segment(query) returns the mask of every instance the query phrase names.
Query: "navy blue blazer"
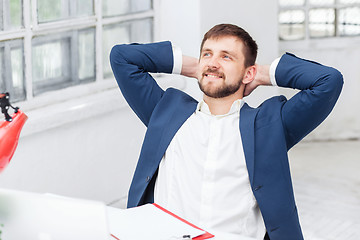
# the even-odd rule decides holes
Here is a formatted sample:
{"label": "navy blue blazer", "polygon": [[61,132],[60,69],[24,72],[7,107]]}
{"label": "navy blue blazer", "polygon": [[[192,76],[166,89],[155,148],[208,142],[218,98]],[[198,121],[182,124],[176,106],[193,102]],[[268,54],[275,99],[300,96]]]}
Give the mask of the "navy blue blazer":
{"label": "navy blue blazer", "polygon": [[[275,73],[277,84],[281,87],[293,88],[301,90],[288,101],[284,96],[279,96],[268,99],[256,108],[252,108],[245,104],[241,109],[239,125],[251,187],[262,214],[270,239],[277,240],[303,239],[293,192],[287,152],[293,146],[322,122],[332,110],[340,94],[343,82],[341,74],[335,69],[310,61],[299,58],[291,54],[286,54],[281,57]],[[114,75],[125,99],[136,114],[147,127],[146,133],[137,165],[128,195],[128,208],[154,202],[154,187],[159,164],[170,142],[178,130],[196,109],[197,101],[182,91],[170,88],[165,91],[161,89],[149,73],[172,73],[173,61],[172,47],[170,42],[159,43],[120,45],[114,46],[110,54],[110,61]]]}

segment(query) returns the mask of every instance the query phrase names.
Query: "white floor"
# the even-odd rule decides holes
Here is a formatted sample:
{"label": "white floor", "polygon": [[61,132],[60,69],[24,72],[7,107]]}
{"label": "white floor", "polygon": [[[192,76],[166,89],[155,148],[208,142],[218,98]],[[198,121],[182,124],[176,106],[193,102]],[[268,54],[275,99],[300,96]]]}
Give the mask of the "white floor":
{"label": "white floor", "polygon": [[304,236],[308,240],[354,240],[359,239],[360,229],[360,141],[342,141],[340,142],[303,142],[294,147],[289,153],[296,199]]}

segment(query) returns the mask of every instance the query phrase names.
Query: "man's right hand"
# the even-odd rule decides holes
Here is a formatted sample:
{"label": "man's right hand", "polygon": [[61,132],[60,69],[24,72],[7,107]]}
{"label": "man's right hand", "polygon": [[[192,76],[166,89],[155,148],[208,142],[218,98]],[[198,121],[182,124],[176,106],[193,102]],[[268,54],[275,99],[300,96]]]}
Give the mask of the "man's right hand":
{"label": "man's right hand", "polygon": [[182,64],[181,75],[192,78],[198,78],[199,65],[199,61],[197,58],[183,55],[182,58]]}
{"label": "man's right hand", "polygon": [[271,82],[269,73],[270,65],[256,65],[256,74],[254,80],[247,84],[246,84],[244,92],[244,96],[248,96],[254,90],[259,86],[262,85],[272,85]]}

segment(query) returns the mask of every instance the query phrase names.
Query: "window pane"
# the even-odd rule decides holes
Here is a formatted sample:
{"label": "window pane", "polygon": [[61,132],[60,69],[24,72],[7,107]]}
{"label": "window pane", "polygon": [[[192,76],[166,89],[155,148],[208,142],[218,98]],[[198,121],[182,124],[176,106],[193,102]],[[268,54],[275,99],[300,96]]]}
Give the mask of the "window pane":
{"label": "window pane", "polygon": [[114,25],[109,25],[105,27],[104,26],[103,35],[103,67],[104,77],[108,77],[112,75],[112,73],[109,61],[109,55],[112,47],[117,44],[128,43],[130,43],[130,33],[129,24],[118,24]]}
{"label": "window pane", "polygon": [[34,93],[35,95],[42,92],[55,89],[61,88],[68,85],[70,78],[70,61],[69,63],[70,57],[70,49],[69,38],[64,38],[66,39],[55,40],[37,45],[33,46],[32,56],[33,66],[33,73]]}
{"label": "window pane", "polygon": [[2,16],[3,12],[3,5],[1,0],[0,1],[0,30],[1,32],[4,28],[3,23],[3,14]]}
{"label": "window pane", "polygon": [[151,0],[132,0],[131,3],[131,12],[137,12],[150,10],[152,7]]}
{"label": "window pane", "polygon": [[340,4],[356,4],[360,3],[360,0],[338,0]]}
{"label": "window pane", "polygon": [[41,23],[65,19],[70,18],[93,15],[94,13],[93,9],[94,9],[92,0],[37,0],[38,15],[38,19],[39,23]]}
{"label": "window pane", "polygon": [[280,39],[285,40],[294,40],[303,39],[305,36],[305,15],[304,11],[300,10],[287,10],[289,11],[284,11],[280,12],[279,17],[279,29]]}
{"label": "window pane", "polygon": [[0,31],[3,30],[9,30],[18,29],[23,26],[22,25],[22,1],[20,0],[11,0],[8,2],[4,2],[0,0]]}
{"label": "window pane", "polygon": [[282,7],[297,6],[303,6],[305,4],[305,0],[279,0],[279,5]]}
{"label": "window pane", "polygon": [[78,1],[71,0],[75,2],[76,2],[76,7],[77,11],[76,12],[76,16],[89,16],[94,14],[93,0],[76,0]]}
{"label": "window pane", "polygon": [[80,80],[96,79],[95,78],[95,30],[93,29],[89,29],[91,30],[87,30],[79,32],[78,42],[79,54],[79,59],[78,76]]}
{"label": "window pane", "polygon": [[150,10],[152,7],[152,1],[150,0],[103,0],[103,16],[107,17],[110,16],[122,15],[124,14],[138,12]]}
{"label": "window pane", "polygon": [[335,4],[335,0],[309,0],[309,3],[312,5],[322,6],[327,5]]}
{"label": "window pane", "polygon": [[309,29],[310,37],[325,37],[334,36],[335,34],[335,24],[334,26],[335,18],[335,10],[331,8],[327,9],[311,9],[309,12]]}
{"label": "window pane", "polygon": [[39,82],[46,80],[50,78],[56,78],[61,77],[62,73],[62,53],[61,42],[57,41],[58,42],[48,43],[33,47],[33,79],[34,83]]}
{"label": "window pane", "polygon": [[23,100],[25,99],[24,74],[23,65],[23,55],[22,40],[15,40],[13,41],[7,41],[2,44],[0,48],[0,92],[9,92],[11,96],[11,101],[13,102]]}
{"label": "window pane", "polygon": [[103,7],[102,5],[103,12],[103,16],[112,16],[125,14],[129,12],[130,12],[130,0],[103,0]]}
{"label": "window pane", "polygon": [[23,49],[21,48],[16,48],[11,50],[11,65],[12,73],[13,95],[12,99],[17,100],[21,100],[25,99],[24,75],[23,68],[24,70],[23,63]]}
{"label": "window pane", "polygon": [[341,9],[339,11],[339,20],[338,24],[339,34],[342,35],[360,35],[360,7],[355,7],[351,8],[347,8]]}
{"label": "window pane", "polygon": [[10,0],[10,24],[9,28],[13,29],[16,28],[20,28],[22,25],[22,1],[20,0]]}
{"label": "window pane", "polygon": [[117,44],[129,43],[132,42],[141,43],[152,42],[152,18],[146,18],[148,19],[134,20],[136,21],[127,22],[119,24],[115,24],[104,27],[103,36],[103,64],[104,68],[103,70],[104,74],[104,78],[106,77],[113,76],[112,74],[111,67],[109,61],[109,55],[112,47]]}
{"label": "window pane", "polygon": [[2,47],[0,47],[0,93],[6,92],[5,81],[5,75],[4,77],[5,72],[4,59],[3,61],[4,55],[4,48]]}
{"label": "window pane", "polygon": [[131,42],[142,43],[147,43],[152,41],[152,25],[153,21],[152,18],[147,18],[149,19],[145,19],[133,21],[132,20],[131,25],[130,31],[131,37]]}
{"label": "window pane", "polygon": [[67,8],[62,6],[62,0],[37,0],[38,16],[38,20],[40,23],[43,22],[47,22],[57,20],[64,18],[69,15],[68,14],[68,10]]}

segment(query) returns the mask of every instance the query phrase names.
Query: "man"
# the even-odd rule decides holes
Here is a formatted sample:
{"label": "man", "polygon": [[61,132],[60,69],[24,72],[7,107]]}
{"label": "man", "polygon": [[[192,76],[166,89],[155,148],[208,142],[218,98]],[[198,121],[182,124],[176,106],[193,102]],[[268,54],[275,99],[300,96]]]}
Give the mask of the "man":
{"label": "man", "polygon": [[[287,54],[274,61],[271,65],[256,65],[257,45],[248,33],[238,26],[227,24],[220,24],[209,30],[204,36],[199,60],[184,56],[168,42],[145,44],[119,45],[114,47],[110,55],[111,65],[120,89],[130,106],[147,127],[146,133],[138,163],[129,192],[128,208],[148,203],[155,202],[186,219],[214,233],[218,239],[239,239],[239,235],[260,239],[303,239],[294,198],[287,155],[287,151],[323,121],[334,107],[342,87],[342,76],[337,70]],[[180,73],[183,75],[197,78],[204,97],[199,103],[184,92],[171,88],[163,91],[148,72]],[[251,108],[244,102],[243,97],[250,94],[258,85],[275,85],[302,90],[289,100],[282,96],[274,97],[267,100],[257,108]]]}

